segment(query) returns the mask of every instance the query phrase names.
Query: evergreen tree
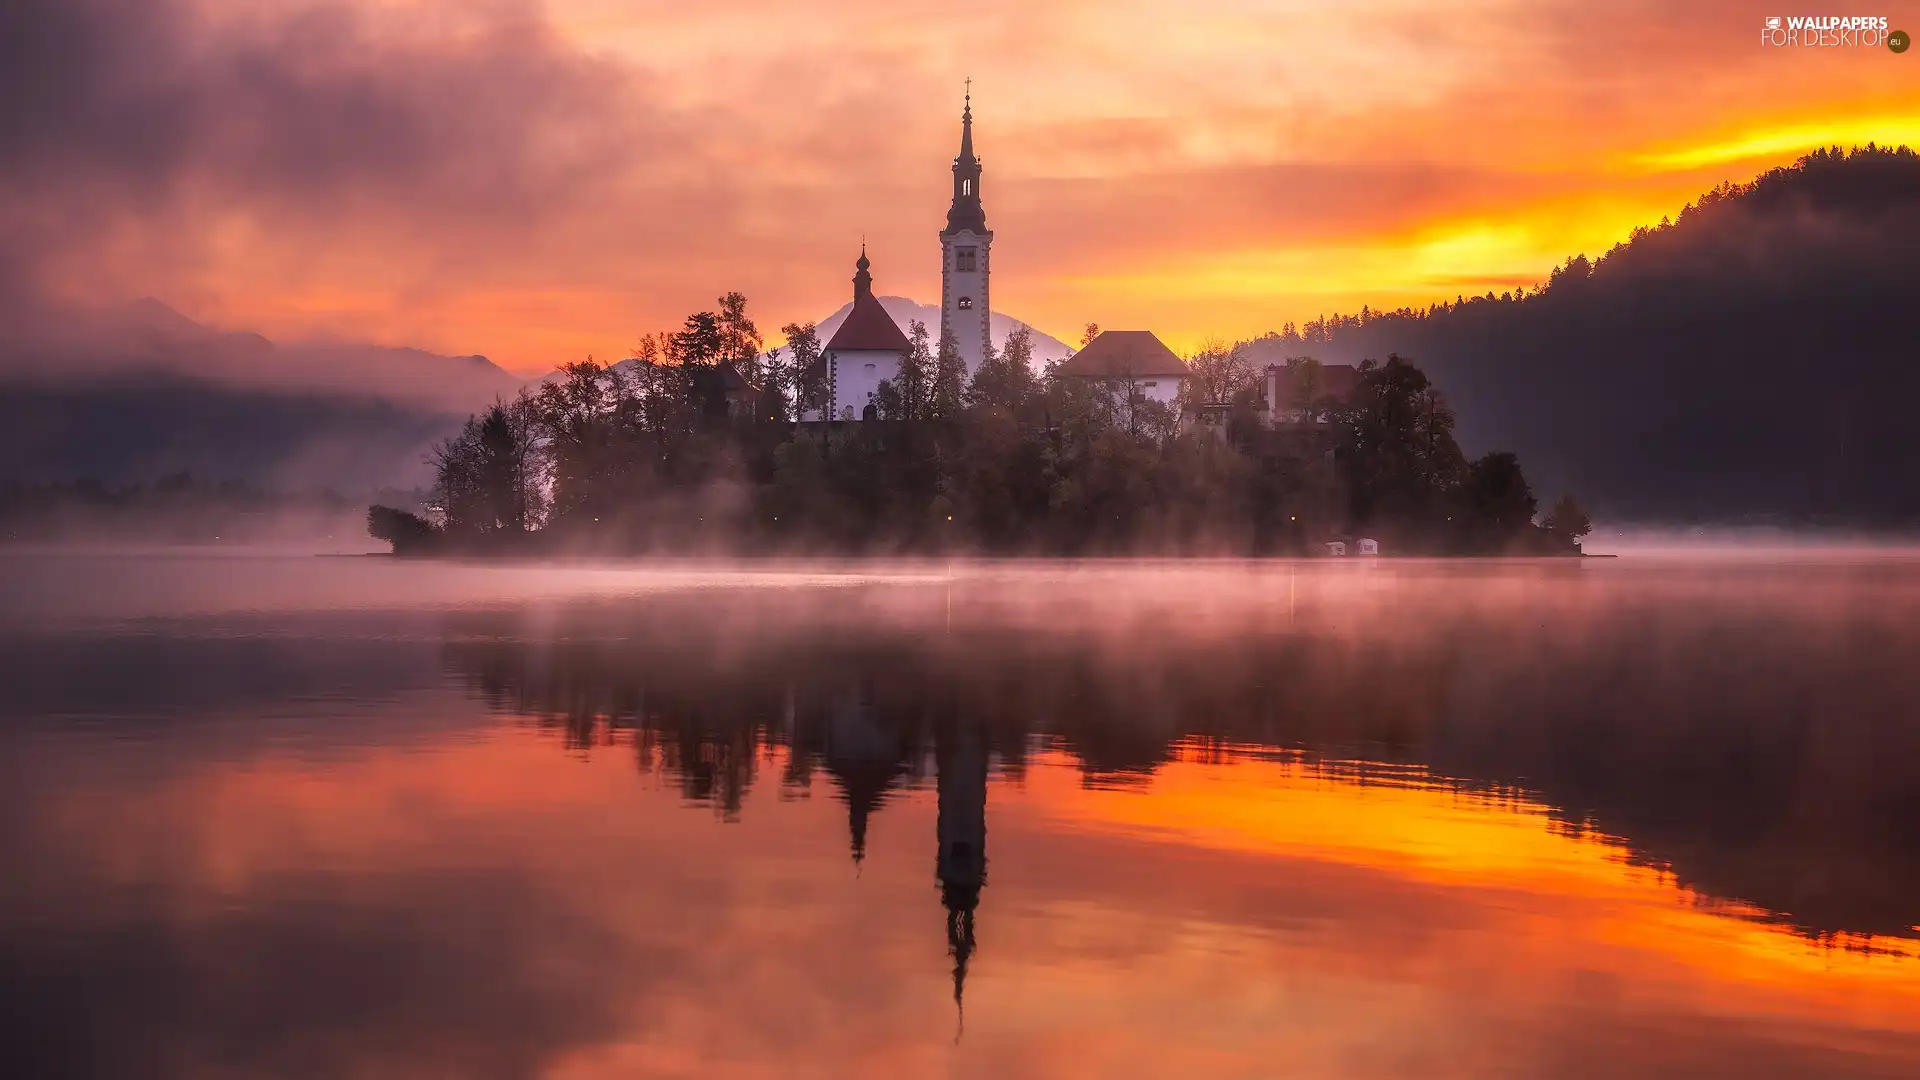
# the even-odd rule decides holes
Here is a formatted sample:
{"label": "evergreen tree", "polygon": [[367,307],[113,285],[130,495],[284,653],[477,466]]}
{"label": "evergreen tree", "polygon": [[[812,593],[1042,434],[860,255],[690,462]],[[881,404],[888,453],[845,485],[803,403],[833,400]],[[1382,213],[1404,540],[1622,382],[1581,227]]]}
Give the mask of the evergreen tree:
{"label": "evergreen tree", "polygon": [[771,381],[781,390],[796,419],[806,415],[823,413],[827,402],[827,371],[824,355],[815,323],[788,323],[780,329],[787,339],[784,355]]}
{"label": "evergreen tree", "polygon": [[542,507],[535,408],[530,397],[525,391],[512,401],[497,402],[481,414],[469,418],[461,433],[437,445],[432,456],[436,471],[435,497],[444,515],[449,533],[474,535],[523,534],[536,524]]}
{"label": "evergreen tree", "polygon": [[902,357],[897,378],[897,389],[901,402],[901,416],[907,419],[920,419],[927,415],[933,386],[935,382],[935,361],[929,342],[929,332],[924,322],[914,319],[910,324],[908,336],[910,347],[906,355]]}
{"label": "evergreen tree", "polygon": [[958,353],[956,340],[950,331],[942,331],[935,359],[933,377],[929,392],[926,413],[928,419],[951,421],[958,418],[964,403],[964,392],[967,380],[965,361]]}
{"label": "evergreen tree", "polygon": [[1031,332],[1022,325],[1010,334],[1002,351],[995,353],[989,343],[987,354],[967,388],[966,400],[969,406],[1004,409],[1017,416],[1025,414],[1039,387],[1031,365],[1032,349]]}
{"label": "evergreen tree", "polygon": [[1467,492],[1476,520],[1491,530],[1497,538],[1505,539],[1519,536],[1531,527],[1537,504],[1515,455],[1509,452],[1490,452],[1472,463],[1469,470]]}
{"label": "evergreen tree", "polygon": [[712,312],[697,312],[686,317],[682,330],[672,335],[670,339],[671,346],[668,361],[685,366],[710,366],[722,360],[725,346],[719,316]]}
{"label": "evergreen tree", "polygon": [[719,298],[719,311],[716,316],[717,354],[718,362],[731,363],[747,381],[757,387],[763,384],[764,377],[760,357],[764,347],[762,338],[753,321],[746,313],[747,299],[744,294],[734,290]]}
{"label": "evergreen tree", "polygon": [[1363,525],[1402,523],[1415,530],[1434,523],[1444,508],[1447,495],[1459,485],[1464,459],[1452,434],[1454,418],[1443,397],[1419,368],[1395,354],[1383,365],[1363,361],[1361,382],[1335,417],[1341,453],[1353,482],[1355,520]]}
{"label": "evergreen tree", "polygon": [[1549,511],[1542,523],[1543,528],[1572,544],[1577,544],[1580,538],[1592,531],[1592,522],[1585,510],[1580,506],[1571,494],[1563,494]]}

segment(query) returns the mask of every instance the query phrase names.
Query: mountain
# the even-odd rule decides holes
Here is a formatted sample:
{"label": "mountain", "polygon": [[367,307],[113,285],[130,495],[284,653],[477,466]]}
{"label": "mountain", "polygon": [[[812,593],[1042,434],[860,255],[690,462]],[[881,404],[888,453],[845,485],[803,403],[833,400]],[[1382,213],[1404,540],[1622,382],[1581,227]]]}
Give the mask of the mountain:
{"label": "mountain", "polygon": [[1248,343],[1257,364],[1305,354],[1333,364],[1399,353],[1428,371],[1455,407],[1462,444],[1474,453],[1495,448],[1518,452],[1543,503],[1569,489],[1603,517],[1649,520],[1812,520],[1878,525],[1920,523],[1920,368],[1908,315],[1920,276],[1920,157],[1912,149],[1822,151],[1742,185],[1722,185],[1659,226],[1641,229],[1598,259],[1571,258],[1538,293],[1470,298],[1431,308],[1325,319]]}
{"label": "mountain", "polygon": [[240,480],[280,489],[332,487],[347,490],[422,483],[429,476],[423,460],[434,442],[459,427],[469,413],[520,388],[521,380],[479,356],[458,357],[339,341],[312,341],[281,345],[253,333],[222,331],[200,325],[157,300],[103,308],[41,306],[5,321],[0,340],[0,481],[39,482],[90,477],[110,482],[144,480],[183,470],[208,480]]}

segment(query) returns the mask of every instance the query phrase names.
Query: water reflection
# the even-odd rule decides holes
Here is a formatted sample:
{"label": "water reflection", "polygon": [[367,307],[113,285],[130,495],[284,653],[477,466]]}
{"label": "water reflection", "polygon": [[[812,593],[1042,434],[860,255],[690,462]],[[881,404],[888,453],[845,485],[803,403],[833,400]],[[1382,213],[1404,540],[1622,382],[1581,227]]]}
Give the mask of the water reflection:
{"label": "water reflection", "polygon": [[1027,567],[879,580],[574,595],[480,605],[244,611],[12,630],[0,658],[0,857],[21,871],[0,884],[0,1031],[22,1075],[827,1076],[1909,1076],[1920,1062],[1920,844],[1917,840],[1920,579],[1874,567],[1592,574],[1528,567],[1323,573],[1233,566],[1065,575]]}
{"label": "water reflection", "polygon": [[1603,837],[1700,894],[1746,905],[1803,934],[1861,947],[1872,936],[1914,937],[1920,911],[1920,844],[1907,824],[1920,818],[1920,684],[1906,672],[1920,635],[1898,606],[1857,621],[1807,606],[1676,607],[1660,596],[1610,595],[1542,611],[1558,628],[1511,608],[1441,608],[1414,589],[1398,595],[1389,617],[1354,605],[1302,619],[1296,583],[1288,613],[1253,606],[1220,623],[1171,628],[1154,618],[1080,619],[1070,597],[1037,624],[1028,605],[1010,614],[997,591],[947,587],[826,617],[748,597],[660,598],[642,610],[586,604],[551,613],[534,639],[507,614],[469,613],[455,620],[446,665],[495,707],[560,729],[569,748],[631,742],[640,768],[677,777],[684,795],[734,817],[771,750],[785,752],[781,786],[801,790],[824,768],[848,805],[851,851],[861,859],[869,821],[895,789],[922,784],[937,763],[977,741],[1007,779],[1018,783],[1036,751],[1068,754],[1089,786],[1142,785],[1174,758],[1289,760],[1359,786],[1431,784],[1474,797],[1536,804],[1563,835]]}

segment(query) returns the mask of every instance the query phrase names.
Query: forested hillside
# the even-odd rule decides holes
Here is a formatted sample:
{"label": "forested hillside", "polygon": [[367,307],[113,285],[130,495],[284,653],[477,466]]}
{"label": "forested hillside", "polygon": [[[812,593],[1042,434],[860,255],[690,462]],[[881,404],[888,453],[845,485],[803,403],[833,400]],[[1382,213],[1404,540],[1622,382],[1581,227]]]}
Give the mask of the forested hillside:
{"label": "forested hillside", "polygon": [[1920,395],[1920,356],[1911,322],[1920,275],[1920,158],[1911,149],[1818,152],[1745,185],[1723,185],[1657,226],[1643,228],[1600,258],[1572,257],[1542,289],[1470,298],[1424,310],[1335,316],[1249,343],[1258,364],[1306,353],[1333,364],[1399,353],[1428,371],[1456,409],[1462,445],[1471,453],[1500,448],[1518,452],[1540,491],[1573,490],[1604,515],[1676,520],[1766,518],[1894,524],[1920,520],[1920,442],[1914,410]]}

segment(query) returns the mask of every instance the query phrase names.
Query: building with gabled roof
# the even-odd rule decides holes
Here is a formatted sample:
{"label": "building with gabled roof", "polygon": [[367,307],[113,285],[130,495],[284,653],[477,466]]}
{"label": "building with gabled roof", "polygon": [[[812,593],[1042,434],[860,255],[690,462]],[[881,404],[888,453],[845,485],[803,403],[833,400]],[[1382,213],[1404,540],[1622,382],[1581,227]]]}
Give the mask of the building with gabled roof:
{"label": "building with gabled roof", "polygon": [[1185,362],[1151,332],[1143,330],[1104,330],[1086,346],[1055,369],[1062,375],[1111,382],[1144,399],[1172,405],[1177,404],[1182,386],[1193,375]]}
{"label": "building with gabled roof", "polygon": [[897,378],[902,361],[911,346],[907,338],[873,293],[870,261],[863,245],[853,278],[854,298],[848,315],[823,349],[828,379],[826,416],[804,416],[802,420],[850,420],[874,418],[874,401],[881,382]]}

